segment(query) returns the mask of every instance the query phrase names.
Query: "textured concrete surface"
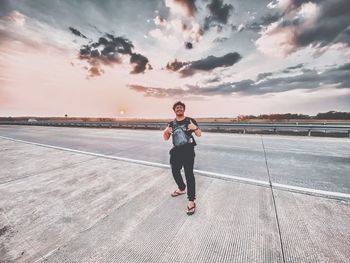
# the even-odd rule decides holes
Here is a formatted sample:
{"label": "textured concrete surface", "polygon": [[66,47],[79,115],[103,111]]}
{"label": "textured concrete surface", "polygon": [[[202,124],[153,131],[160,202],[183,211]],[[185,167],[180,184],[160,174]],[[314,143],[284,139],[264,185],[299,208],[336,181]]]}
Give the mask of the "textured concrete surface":
{"label": "textured concrete surface", "polygon": [[185,211],[187,201],[185,195],[173,199],[169,194],[176,188],[169,169],[141,165],[52,149],[0,139],[0,262],[284,262],[347,262],[350,257],[350,202],[323,198],[278,190],[274,190],[279,226],[278,226],[270,188],[221,180],[197,175],[197,212],[192,216],[186,216]]}

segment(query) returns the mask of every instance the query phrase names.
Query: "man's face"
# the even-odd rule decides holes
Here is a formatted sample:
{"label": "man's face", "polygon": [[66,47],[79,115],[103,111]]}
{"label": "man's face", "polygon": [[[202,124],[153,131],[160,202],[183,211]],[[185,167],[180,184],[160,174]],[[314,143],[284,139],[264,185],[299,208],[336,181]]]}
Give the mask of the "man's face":
{"label": "man's face", "polygon": [[178,105],[174,108],[176,109],[174,110],[176,115],[179,116],[183,116],[184,114],[185,109],[184,108],[182,105]]}

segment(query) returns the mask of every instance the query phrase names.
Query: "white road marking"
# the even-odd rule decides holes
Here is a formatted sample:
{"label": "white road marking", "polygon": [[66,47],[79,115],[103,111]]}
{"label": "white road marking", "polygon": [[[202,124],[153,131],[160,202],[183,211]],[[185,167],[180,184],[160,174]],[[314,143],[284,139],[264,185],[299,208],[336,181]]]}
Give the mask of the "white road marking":
{"label": "white road marking", "polygon": [[78,150],[62,147],[44,144],[27,141],[12,138],[3,136],[0,136],[0,138],[6,139],[14,141],[43,147],[50,148],[67,151],[77,153],[95,156],[98,157],[113,159],[123,161],[152,166],[162,167],[169,168],[170,166],[168,165],[157,163],[139,160],[121,157],[96,153]]}
{"label": "white road marking", "polygon": [[321,190],[314,189],[301,187],[297,186],[288,185],[276,183],[272,183],[273,187],[276,189],[292,191],[300,193],[310,194],[320,196],[335,198],[341,198],[350,199],[350,194]]}
{"label": "white road marking", "polygon": [[[170,165],[163,164],[159,163],[146,161],[108,155],[78,150],[62,147],[50,145],[21,140],[3,136],[0,136],[0,138],[23,143],[55,149],[67,151],[76,153],[89,155],[98,157],[112,159],[117,160],[150,166],[166,168],[170,168]],[[342,199],[350,199],[350,194],[320,190],[295,186],[276,183],[272,183],[272,186],[277,189],[307,194],[325,197],[331,198]],[[227,180],[234,181],[262,186],[269,186],[269,182],[267,181],[258,180],[235,176],[231,175],[227,175],[213,172],[205,171],[194,169],[194,172],[205,176],[210,177]]]}

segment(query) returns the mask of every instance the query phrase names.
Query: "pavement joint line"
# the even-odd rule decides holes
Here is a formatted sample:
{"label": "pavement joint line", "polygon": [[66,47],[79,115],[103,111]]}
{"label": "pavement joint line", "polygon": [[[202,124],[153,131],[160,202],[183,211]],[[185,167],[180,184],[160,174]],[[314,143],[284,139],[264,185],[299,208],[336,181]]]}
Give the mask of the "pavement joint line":
{"label": "pavement joint line", "polygon": [[[0,138],[17,142],[29,144],[43,147],[55,149],[93,156],[103,158],[116,160],[139,164],[148,166],[164,168],[170,168],[170,165],[127,158],[90,152],[78,150],[62,147],[45,144],[38,143],[16,139],[0,135]],[[294,192],[332,199],[345,199],[350,200],[350,194],[345,193],[320,190],[295,186],[276,183],[272,183],[272,187],[281,190],[285,191]],[[204,176],[209,177],[225,180],[265,187],[269,187],[269,182],[267,181],[258,180],[236,176],[206,171],[194,169],[194,173],[195,172]]]}
{"label": "pavement joint line", "polygon": [[277,225],[279,237],[280,245],[282,256],[283,262],[287,262],[285,260],[284,246],[282,240],[280,224],[277,210],[276,206],[276,202],[274,193],[272,185],[270,173],[268,165],[267,157],[263,139],[262,135],[261,137],[261,141],[264,154],[265,161],[267,173],[269,180],[269,187],[271,191],[272,199],[275,213],[275,217]]}

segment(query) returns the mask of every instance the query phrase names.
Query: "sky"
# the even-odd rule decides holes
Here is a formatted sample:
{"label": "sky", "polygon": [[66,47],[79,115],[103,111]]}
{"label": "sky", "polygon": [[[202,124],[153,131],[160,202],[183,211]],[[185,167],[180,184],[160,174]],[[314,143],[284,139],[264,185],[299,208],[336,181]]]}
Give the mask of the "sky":
{"label": "sky", "polygon": [[172,105],[179,100],[186,104],[186,115],[194,117],[235,117],[239,115],[282,113],[296,113],[313,115],[332,110],[350,112],[350,0],[244,0],[102,0],[0,0],[0,116],[45,116],[106,117],[166,118],[173,117]]}

